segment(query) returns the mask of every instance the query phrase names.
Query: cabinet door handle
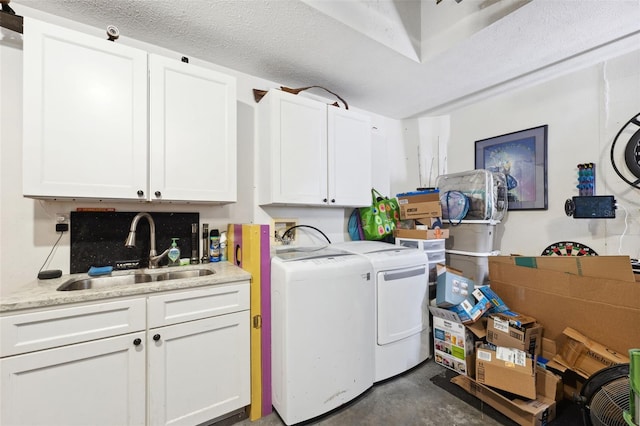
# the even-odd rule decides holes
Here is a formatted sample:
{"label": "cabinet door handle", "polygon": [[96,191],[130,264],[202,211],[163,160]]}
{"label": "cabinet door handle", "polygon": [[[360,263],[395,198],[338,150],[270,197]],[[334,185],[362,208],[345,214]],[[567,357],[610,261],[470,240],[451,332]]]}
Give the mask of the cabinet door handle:
{"label": "cabinet door handle", "polygon": [[335,203],[336,202],[335,199],[331,199],[331,203]]}
{"label": "cabinet door handle", "polygon": [[139,197],[143,197],[144,196],[144,192],[143,190],[139,190],[138,189],[137,194]]}
{"label": "cabinet door handle", "polygon": [[324,198],[323,201],[325,203],[329,200],[326,198]]}
{"label": "cabinet door handle", "polygon": [[160,334],[156,334],[153,336],[153,340],[155,341],[159,341],[161,337]]}
{"label": "cabinet door handle", "polygon": [[160,191],[156,191],[155,194],[156,197],[160,197],[161,196],[161,192]]}
{"label": "cabinet door handle", "polygon": [[141,343],[142,342],[140,338],[135,338],[133,342],[134,346],[139,346]]}

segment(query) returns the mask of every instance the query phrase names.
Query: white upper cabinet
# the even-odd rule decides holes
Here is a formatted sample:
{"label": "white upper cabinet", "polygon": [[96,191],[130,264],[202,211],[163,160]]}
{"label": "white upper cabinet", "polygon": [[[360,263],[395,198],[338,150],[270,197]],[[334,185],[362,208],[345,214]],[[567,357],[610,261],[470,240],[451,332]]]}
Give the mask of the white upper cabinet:
{"label": "white upper cabinet", "polygon": [[23,176],[23,192],[25,196],[40,197],[62,197],[138,199],[137,190],[145,190],[147,182],[147,58],[146,52],[109,41],[34,20],[24,19]]}
{"label": "white upper cabinet", "polygon": [[345,206],[366,206],[371,204],[372,172],[372,148],[371,125],[370,117],[339,108],[328,106],[328,191],[330,204]]}
{"label": "white upper cabinet", "polygon": [[236,200],[236,83],[235,78],[207,69],[150,53],[149,58],[150,106],[150,187],[152,199],[231,202]]}
{"label": "white upper cabinet", "polygon": [[236,78],[174,59],[165,58],[103,39],[34,20],[25,20],[24,41],[24,106],[23,195],[36,198],[72,198],[151,201],[212,202],[235,202],[236,197]]}
{"label": "white upper cabinet", "polygon": [[261,195],[260,204],[276,204],[281,203],[321,205],[326,204],[327,194],[327,146],[326,105],[317,101],[271,89],[259,103],[259,163],[261,179],[258,183]]}
{"label": "white upper cabinet", "polygon": [[270,90],[259,103],[259,177],[260,205],[274,204],[348,206],[362,206],[370,204],[371,178],[371,127],[369,118],[351,111],[340,109],[312,99],[278,90]]}

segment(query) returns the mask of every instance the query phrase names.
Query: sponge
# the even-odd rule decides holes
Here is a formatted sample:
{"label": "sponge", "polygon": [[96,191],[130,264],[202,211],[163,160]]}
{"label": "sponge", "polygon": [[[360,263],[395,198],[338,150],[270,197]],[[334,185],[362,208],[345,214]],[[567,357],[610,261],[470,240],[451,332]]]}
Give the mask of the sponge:
{"label": "sponge", "polygon": [[113,268],[112,266],[107,266],[99,267],[91,266],[88,272],[89,277],[90,276],[98,276],[110,274],[112,272]]}

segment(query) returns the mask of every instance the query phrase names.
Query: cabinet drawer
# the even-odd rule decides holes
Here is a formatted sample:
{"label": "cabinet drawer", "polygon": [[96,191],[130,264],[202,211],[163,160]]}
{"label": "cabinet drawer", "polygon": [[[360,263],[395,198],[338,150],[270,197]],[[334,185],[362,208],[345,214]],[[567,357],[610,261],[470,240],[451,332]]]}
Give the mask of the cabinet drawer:
{"label": "cabinet drawer", "polygon": [[424,250],[427,255],[429,263],[434,262],[439,262],[444,263],[445,261],[445,251],[443,250],[436,250],[432,251],[428,250]]}
{"label": "cabinet drawer", "polygon": [[141,298],[136,300],[119,301],[58,309],[0,317],[0,356],[4,357],[44,349],[139,331],[145,329],[145,300]]}
{"label": "cabinet drawer", "polygon": [[148,327],[152,328],[205,318],[250,309],[250,294],[249,281],[236,284],[215,286],[210,288],[185,292],[154,296],[148,297]]}

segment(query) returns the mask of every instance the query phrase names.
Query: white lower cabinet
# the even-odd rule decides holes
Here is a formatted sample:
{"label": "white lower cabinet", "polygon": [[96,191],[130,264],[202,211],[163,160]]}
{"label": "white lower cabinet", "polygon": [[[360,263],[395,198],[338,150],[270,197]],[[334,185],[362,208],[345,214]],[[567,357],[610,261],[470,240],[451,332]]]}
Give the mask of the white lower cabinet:
{"label": "white lower cabinet", "polygon": [[245,283],[207,288],[148,297],[147,305],[148,389],[148,425],[196,425],[223,415],[250,404],[250,306],[249,283]]}
{"label": "white lower cabinet", "polygon": [[196,425],[223,415],[250,404],[249,314],[249,310],[150,330],[147,337],[149,390],[149,425]]}
{"label": "white lower cabinet", "polygon": [[23,425],[196,425],[225,415],[250,404],[250,342],[249,281],[220,285],[113,302],[62,307],[0,317],[1,344],[0,349],[0,425]]}
{"label": "white lower cabinet", "polygon": [[144,331],[135,333],[19,355],[0,359],[1,395],[0,425],[20,425],[64,426],[78,425],[145,425],[145,352],[143,343],[134,344],[138,340],[144,342],[145,335]]}

